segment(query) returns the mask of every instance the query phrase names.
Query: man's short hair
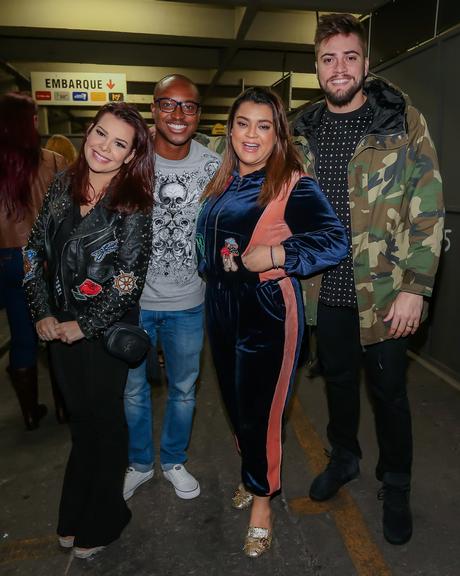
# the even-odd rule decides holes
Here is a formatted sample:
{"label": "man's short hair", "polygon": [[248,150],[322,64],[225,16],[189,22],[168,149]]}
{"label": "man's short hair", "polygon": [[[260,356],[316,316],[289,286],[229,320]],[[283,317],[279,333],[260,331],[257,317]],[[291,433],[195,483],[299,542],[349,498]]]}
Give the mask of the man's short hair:
{"label": "man's short hair", "polygon": [[198,103],[200,100],[200,94],[198,88],[194,82],[189,78],[181,74],[171,73],[173,74],[168,74],[159,80],[155,85],[153,97],[156,98],[158,94],[163,88],[165,84],[172,80],[177,81],[188,84],[196,90]]}
{"label": "man's short hair", "polygon": [[314,39],[315,53],[317,55],[320,45],[323,41],[339,34],[347,36],[354,33],[358,38],[362,46],[364,56],[367,56],[367,33],[362,23],[357,18],[350,14],[335,13],[321,16],[319,19]]}

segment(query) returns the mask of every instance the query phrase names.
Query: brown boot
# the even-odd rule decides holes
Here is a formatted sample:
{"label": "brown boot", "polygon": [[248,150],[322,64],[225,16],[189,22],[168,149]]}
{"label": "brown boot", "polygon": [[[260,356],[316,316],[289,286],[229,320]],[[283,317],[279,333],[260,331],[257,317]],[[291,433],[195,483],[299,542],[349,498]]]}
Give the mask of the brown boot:
{"label": "brown boot", "polygon": [[38,404],[38,393],[37,366],[27,368],[13,369],[8,366],[7,371],[9,374],[19,402],[22,411],[25,424],[27,430],[32,430],[38,428],[40,419],[46,415],[47,411],[46,405]]}

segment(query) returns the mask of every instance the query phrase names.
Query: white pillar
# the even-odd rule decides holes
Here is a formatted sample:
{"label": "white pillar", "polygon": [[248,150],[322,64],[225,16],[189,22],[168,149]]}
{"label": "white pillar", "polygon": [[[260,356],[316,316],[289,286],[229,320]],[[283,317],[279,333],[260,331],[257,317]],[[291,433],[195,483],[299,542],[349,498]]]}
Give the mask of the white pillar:
{"label": "white pillar", "polygon": [[48,108],[43,106],[38,106],[38,130],[41,135],[49,134],[48,113]]}

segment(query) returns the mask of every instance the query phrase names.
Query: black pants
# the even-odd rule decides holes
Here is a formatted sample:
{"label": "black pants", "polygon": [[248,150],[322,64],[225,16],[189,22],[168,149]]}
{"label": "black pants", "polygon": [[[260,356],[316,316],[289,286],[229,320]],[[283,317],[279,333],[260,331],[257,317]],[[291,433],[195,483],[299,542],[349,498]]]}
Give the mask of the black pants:
{"label": "black pants", "polygon": [[345,448],[361,458],[361,451],[357,437],[360,414],[360,374],[363,364],[365,370],[374,411],[376,431],[379,448],[379,458],[376,469],[377,478],[381,481],[385,472],[410,474],[412,461],[412,441],[411,418],[406,386],[407,353],[407,338],[391,339],[362,348],[360,343],[358,311],[354,308],[334,307],[319,304],[317,333],[319,358],[325,375],[329,413],[328,438],[332,446]]}
{"label": "black pants", "polygon": [[100,341],[89,341],[85,339],[70,345],[59,342],[51,343],[50,350],[57,381],[62,391],[70,416],[70,427],[72,439],[72,447],[65,474],[59,512],[58,534],[62,536],[75,536],[75,545],[81,547],[92,547],[106,545],[118,538],[122,530],[129,521],[131,514],[123,498],[123,488],[124,476],[128,462],[128,434],[124,416],[123,395],[128,369],[126,364],[108,354]]}

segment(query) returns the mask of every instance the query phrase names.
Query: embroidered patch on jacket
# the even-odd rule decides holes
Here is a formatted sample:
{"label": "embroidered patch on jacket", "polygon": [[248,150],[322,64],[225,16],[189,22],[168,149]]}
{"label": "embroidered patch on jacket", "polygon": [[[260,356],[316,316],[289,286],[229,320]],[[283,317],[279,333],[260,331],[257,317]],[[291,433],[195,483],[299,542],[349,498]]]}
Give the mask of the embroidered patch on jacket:
{"label": "embroidered patch on jacket", "polygon": [[95,282],[90,279],[85,279],[83,283],[78,286],[77,290],[79,294],[85,297],[91,298],[97,296],[102,290],[102,286]]}
{"label": "embroidered patch on jacket", "polygon": [[196,246],[199,253],[202,258],[204,256],[205,248],[205,244],[204,237],[202,233],[197,233],[196,236]]}
{"label": "embroidered patch on jacket", "polygon": [[35,276],[35,272],[37,268],[38,264],[37,259],[37,252],[32,249],[23,249],[22,253],[23,255],[23,262],[24,274],[23,283],[24,283],[30,280]]}
{"label": "embroidered patch on jacket", "polygon": [[239,255],[238,244],[234,238],[227,238],[224,245],[220,251],[223,263],[224,271],[229,272],[234,272],[238,270],[238,266],[235,261],[235,257]]}
{"label": "embroidered patch on jacket", "polygon": [[83,294],[81,294],[78,290],[73,288],[74,289],[71,289],[72,296],[73,296],[75,300],[81,301],[85,301],[88,300],[87,296]]}
{"label": "embroidered patch on jacket", "polygon": [[126,273],[121,270],[119,275],[114,277],[113,285],[115,289],[117,289],[120,295],[131,294],[136,287],[138,277],[134,276],[134,272]]}
{"label": "embroidered patch on jacket", "polygon": [[118,240],[113,240],[108,242],[103,245],[98,249],[92,252],[91,255],[96,262],[101,262],[107,255],[116,251],[118,247]]}
{"label": "embroidered patch on jacket", "polygon": [[59,276],[56,276],[55,281],[55,289],[58,295],[61,296],[62,294],[62,289],[60,281],[58,277]]}

